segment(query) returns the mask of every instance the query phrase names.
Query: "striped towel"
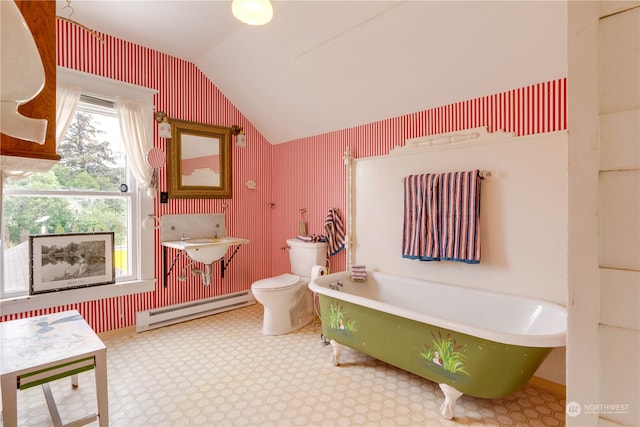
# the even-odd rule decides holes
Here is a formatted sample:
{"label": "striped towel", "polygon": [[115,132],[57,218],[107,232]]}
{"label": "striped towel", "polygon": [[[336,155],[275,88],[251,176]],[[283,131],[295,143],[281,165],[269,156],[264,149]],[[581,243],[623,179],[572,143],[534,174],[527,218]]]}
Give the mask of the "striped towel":
{"label": "striped towel", "polygon": [[338,208],[331,208],[329,211],[325,220],[324,228],[328,243],[328,251],[330,256],[336,255],[338,253],[345,247],[345,233],[344,226],[338,212]]}
{"label": "striped towel", "polygon": [[323,242],[327,241],[327,240],[326,236],[318,234],[310,234],[306,235],[300,235],[296,237],[299,240],[310,243]]}
{"label": "striped towel", "polygon": [[478,170],[472,171],[444,173],[440,175],[440,237],[441,259],[475,264],[480,262],[480,235],[479,230],[480,208],[480,179]]}
{"label": "striped towel", "polygon": [[352,265],[351,268],[351,280],[354,281],[366,281],[367,276],[366,275],[366,267],[363,265]]}
{"label": "striped towel", "polygon": [[404,180],[404,216],[402,250],[402,258],[417,259],[423,261],[440,260],[438,205],[439,174],[408,175]]}

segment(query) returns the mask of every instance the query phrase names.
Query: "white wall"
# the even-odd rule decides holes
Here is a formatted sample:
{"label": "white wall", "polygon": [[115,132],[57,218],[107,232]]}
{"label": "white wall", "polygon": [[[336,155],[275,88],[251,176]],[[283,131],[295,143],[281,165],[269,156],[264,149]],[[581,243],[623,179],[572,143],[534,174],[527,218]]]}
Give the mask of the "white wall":
{"label": "white wall", "polygon": [[[567,401],[582,411],[567,414],[567,426],[602,425],[640,426],[640,357],[640,143],[640,1],[608,1],[603,2],[568,2],[569,80],[569,260],[569,315],[567,353]],[[605,405],[615,405],[611,410]]]}
{"label": "white wall", "polygon": [[597,2],[586,2],[568,1],[568,81],[572,83],[568,93],[568,122],[569,136],[568,159],[568,291],[567,380],[567,402],[570,410],[566,418],[567,426],[597,426],[597,415],[580,411],[578,406],[587,402],[598,402],[598,363],[597,328],[598,316],[597,293],[598,276],[597,197],[598,181],[597,138],[598,120],[597,97],[597,21],[599,6]]}
{"label": "white wall", "polygon": [[640,376],[640,130],[640,4],[602,2],[599,29],[599,108],[600,112],[599,169],[599,197],[598,201],[600,249],[599,262],[600,269],[599,298],[600,313],[599,340],[600,390],[599,403],[629,405],[628,409],[619,411],[599,411],[600,419],[630,426],[640,425],[640,390],[638,383]]}
{"label": "white wall", "polygon": [[[432,146],[403,155],[391,155],[356,160],[355,169],[355,190],[353,263],[364,264],[369,269],[489,290],[540,298],[566,305],[566,254],[567,196],[566,157],[567,137],[565,131],[517,138],[512,137],[485,143],[475,141],[461,145]],[[482,255],[480,265],[449,261],[427,262],[402,258],[403,196],[403,177],[412,174],[460,171],[474,169],[491,171],[492,176],[481,182],[481,213],[480,230]]]}

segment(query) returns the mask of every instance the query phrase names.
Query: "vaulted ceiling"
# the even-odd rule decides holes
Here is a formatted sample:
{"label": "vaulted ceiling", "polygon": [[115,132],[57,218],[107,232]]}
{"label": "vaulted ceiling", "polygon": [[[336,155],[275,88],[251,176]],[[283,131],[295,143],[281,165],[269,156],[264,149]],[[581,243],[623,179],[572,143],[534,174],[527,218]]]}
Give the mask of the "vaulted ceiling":
{"label": "vaulted ceiling", "polygon": [[269,24],[259,27],[244,25],[231,15],[231,1],[169,1],[163,0],[129,1],[57,0],[58,15],[71,18],[92,29],[193,62],[257,128],[270,142],[275,144],[359,125],[567,76],[566,1],[272,1],[275,16]]}

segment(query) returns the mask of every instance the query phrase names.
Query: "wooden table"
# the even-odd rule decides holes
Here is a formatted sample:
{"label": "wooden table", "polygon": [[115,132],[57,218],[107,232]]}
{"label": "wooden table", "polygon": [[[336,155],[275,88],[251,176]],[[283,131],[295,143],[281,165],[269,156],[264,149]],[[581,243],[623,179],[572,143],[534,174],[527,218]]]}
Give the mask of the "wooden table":
{"label": "wooden table", "polygon": [[35,386],[42,385],[54,426],[63,426],[48,383],[61,378],[72,376],[72,386],[77,387],[77,373],[95,369],[97,405],[98,412],[67,424],[67,426],[80,426],[98,420],[101,427],[108,427],[108,401],[107,378],[106,347],[82,317],[76,310],[0,323],[0,365],[3,418],[4,427],[13,427],[17,425],[17,390],[23,390]]}

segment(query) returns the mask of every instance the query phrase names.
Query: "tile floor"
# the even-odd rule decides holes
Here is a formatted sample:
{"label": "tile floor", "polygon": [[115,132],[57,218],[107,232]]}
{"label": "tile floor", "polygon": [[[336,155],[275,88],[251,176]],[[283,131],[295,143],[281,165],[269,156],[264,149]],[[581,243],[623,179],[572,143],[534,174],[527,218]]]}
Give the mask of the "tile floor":
{"label": "tile floor", "polygon": [[[338,368],[329,362],[332,347],[322,345],[318,324],[310,325],[292,334],[268,337],[261,334],[262,305],[257,305],[142,333],[131,332],[104,337],[108,350],[110,425],[115,427],[138,426],[148,427],[175,426],[476,426],[564,426],[565,398],[530,385],[508,398],[488,400],[464,396],[459,399],[454,420],[444,420],[438,412],[443,396],[437,385],[350,349],[344,351]],[[94,380],[92,372],[80,374],[80,388],[72,391],[68,378],[53,382],[51,388],[58,404],[63,422],[69,422],[96,411]],[[19,426],[52,426],[41,388],[36,387],[18,393]]]}

